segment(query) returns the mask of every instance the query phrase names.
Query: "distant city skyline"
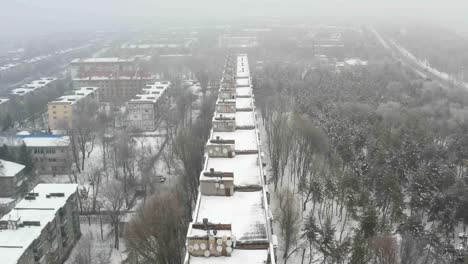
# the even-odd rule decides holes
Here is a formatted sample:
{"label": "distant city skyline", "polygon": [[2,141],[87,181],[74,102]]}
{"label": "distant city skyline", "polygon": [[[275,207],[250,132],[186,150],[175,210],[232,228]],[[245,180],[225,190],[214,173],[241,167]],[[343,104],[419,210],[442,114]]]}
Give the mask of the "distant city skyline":
{"label": "distant city skyline", "polygon": [[163,20],[178,22],[212,22],[243,18],[276,18],[353,20],[358,22],[375,21],[388,21],[392,22],[417,21],[464,27],[468,28],[468,18],[466,14],[468,3],[462,0],[453,0],[447,5],[447,1],[437,0],[428,1],[418,0],[407,1],[401,0],[386,1],[382,0],[287,0],[178,0],[102,0],[98,1],[86,0],[74,1],[52,0],[11,0],[1,4],[0,15],[8,26],[0,29],[1,33],[21,34],[22,32],[53,31],[61,31],[112,26],[117,28],[127,26],[131,24],[145,24],[158,23]]}

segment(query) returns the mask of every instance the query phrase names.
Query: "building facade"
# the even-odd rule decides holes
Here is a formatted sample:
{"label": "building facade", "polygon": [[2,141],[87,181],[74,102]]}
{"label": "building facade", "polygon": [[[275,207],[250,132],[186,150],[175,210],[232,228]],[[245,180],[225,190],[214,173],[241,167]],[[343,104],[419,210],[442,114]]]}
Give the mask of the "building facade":
{"label": "building facade", "polygon": [[38,184],[34,189],[7,214],[2,217],[0,221],[0,250],[1,262],[4,264],[11,264],[62,263],[68,258],[69,254],[80,237],[81,233],[79,220],[78,197],[77,189],[78,185],[74,184]]}
{"label": "building facade", "polygon": [[168,101],[167,94],[167,90],[170,86],[170,82],[156,82],[156,83],[149,85],[127,103],[126,124],[129,128],[144,131],[153,131],[157,128],[157,124],[160,119],[163,109],[165,109],[164,105],[167,105]]}
{"label": "building facade", "polygon": [[7,198],[15,198],[20,196],[24,194],[27,190],[27,186],[24,173],[25,166],[17,163],[0,159],[0,197]]}
{"label": "building facade", "polygon": [[53,175],[70,173],[69,172],[71,164],[70,147],[70,140],[68,136],[46,134],[42,135],[33,135],[21,136],[22,139],[27,148],[31,151],[34,167],[36,174],[44,175],[45,174]]}
{"label": "building facade", "polygon": [[80,60],[74,60],[71,64],[71,70],[74,87],[83,87],[87,86],[100,87],[100,100],[104,102],[109,102],[119,104],[123,103],[129,100],[134,96],[149,83],[154,79],[147,71],[146,67],[149,57],[134,56],[130,58],[92,58]]}
{"label": "building facade", "polygon": [[97,104],[99,103],[99,87],[82,87],[78,89],[73,91],[73,94],[63,96],[56,100],[48,103],[48,125],[50,130],[65,130],[73,128],[73,119],[77,112],[79,104],[86,104],[94,102]]}

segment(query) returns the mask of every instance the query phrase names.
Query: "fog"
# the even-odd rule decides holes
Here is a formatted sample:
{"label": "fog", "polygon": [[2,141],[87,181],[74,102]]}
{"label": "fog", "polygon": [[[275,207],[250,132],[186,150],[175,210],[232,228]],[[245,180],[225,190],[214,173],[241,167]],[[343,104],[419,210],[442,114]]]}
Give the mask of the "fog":
{"label": "fog", "polygon": [[4,25],[0,31],[7,34],[27,34],[54,31],[67,31],[77,29],[94,29],[103,27],[116,29],[133,25],[158,25],[164,22],[195,25],[200,24],[229,23],[241,20],[275,18],[282,22],[316,20],[335,20],[350,21],[359,23],[378,22],[393,22],[432,23],[462,28],[468,24],[468,17],[465,12],[468,8],[468,2],[461,0],[394,0],[390,1],[378,0],[241,0],[113,0],[82,0],[78,1],[60,0],[3,0],[1,5],[0,14]]}

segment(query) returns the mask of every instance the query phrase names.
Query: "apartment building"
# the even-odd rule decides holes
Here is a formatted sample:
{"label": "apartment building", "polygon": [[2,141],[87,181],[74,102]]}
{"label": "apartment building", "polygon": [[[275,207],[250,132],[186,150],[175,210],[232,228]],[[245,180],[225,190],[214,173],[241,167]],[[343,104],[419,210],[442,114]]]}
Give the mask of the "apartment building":
{"label": "apartment building", "polygon": [[272,264],[276,263],[276,252],[277,237],[273,234],[271,213],[269,207],[269,194],[263,167],[259,134],[251,85],[246,86],[241,80],[242,85],[236,85],[240,79],[250,79],[247,55],[242,54],[228,59],[221,83],[211,134],[205,149],[206,153],[205,157],[204,168],[200,176],[200,188],[193,219],[189,226],[186,243],[187,253],[184,263],[189,264],[218,263],[268,263]]}
{"label": "apartment building", "polygon": [[127,103],[126,112],[126,124],[129,128],[141,131],[153,131],[157,128],[157,124],[160,119],[163,110],[168,103],[168,98],[166,93],[171,83],[167,81],[163,81],[161,82],[155,82],[154,84],[148,85],[137,95]]}
{"label": "apartment building", "polygon": [[73,91],[71,95],[65,95],[54,101],[48,103],[48,125],[50,130],[64,130],[73,128],[73,119],[76,112],[78,108],[76,107],[80,104],[84,104],[88,103],[92,101],[99,103],[99,87],[81,87]]}
{"label": "apartment building", "polygon": [[128,59],[118,58],[93,58],[81,60],[74,60],[71,64],[71,69],[74,87],[100,87],[100,101],[120,104],[129,100],[134,96],[149,83],[153,82],[153,77],[146,71],[146,64],[149,59],[148,57],[140,57],[136,56]]}
{"label": "apartment building", "polygon": [[70,138],[67,136],[47,134],[42,134],[38,135],[32,135],[20,136],[27,148],[31,150],[34,166],[36,173],[41,175],[46,174],[53,175],[70,173],[69,172],[71,164],[70,147]]}
{"label": "apartment building", "polygon": [[57,78],[49,77],[44,77],[26,84],[12,90],[11,90],[9,95],[11,99],[15,100],[18,102],[24,102],[25,99],[32,98],[37,95],[44,92],[56,85]]}
{"label": "apartment building", "polygon": [[20,196],[24,194],[27,190],[27,184],[26,186],[24,171],[25,167],[24,165],[13,162],[0,159],[0,197],[5,198],[15,198]]}
{"label": "apartment building", "polygon": [[26,195],[24,199],[17,203],[15,207],[7,214],[2,217],[0,221],[0,255],[2,264],[63,263],[66,259],[81,235],[79,220],[77,184],[38,184],[32,191]]}

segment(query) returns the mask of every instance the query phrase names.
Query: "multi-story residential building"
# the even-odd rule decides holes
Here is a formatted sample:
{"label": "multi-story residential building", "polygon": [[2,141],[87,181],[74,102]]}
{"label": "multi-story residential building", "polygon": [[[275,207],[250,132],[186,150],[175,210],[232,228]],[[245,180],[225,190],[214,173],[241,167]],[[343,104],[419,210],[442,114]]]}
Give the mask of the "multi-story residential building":
{"label": "multi-story residential building", "polygon": [[31,150],[34,165],[34,169],[37,174],[48,174],[52,175],[69,173],[71,164],[70,149],[70,140],[68,136],[45,134],[35,135],[20,136],[27,148]]}
{"label": "multi-story residential building", "polygon": [[95,58],[73,61],[71,65],[74,87],[93,86],[100,87],[100,100],[104,102],[110,102],[119,104],[127,101],[137,94],[144,87],[154,79],[145,69],[145,64],[149,58],[145,57],[134,57],[129,59],[115,58]]}
{"label": "multi-story residential building", "polygon": [[0,221],[0,255],[2,264],[21,264],[52,263],[63,263],[66,259],[81,235],[79,220],[77,184],[38,184],[31,193],[28,193],[25,198],[16,204],[12,211],[2,217]]}
{"label": "multi-story residential building", "polygon": [[108,102],[117,104],[121,104],[129,100],[137,94],[143,88],[154,80],[152,76],[146,75],[141,75],[139,72],[134,75],[130,76],[115,75],[99,76],[92,76],[80,78],[73,78],[74,87],[91,86],[95,86],[100,87],[99,100],[103,102]]}
{"label": "multi-story residential building", "polygon": [[18,88],[11,90],[10,94],[10,98],[15,100],[18,102],[22,102],[26,99],[28,98],[32,98],[34,96],[46,91],[50,88],[54,86],[56,84],[57,78],[48,77],[44,77],[37,80],[33,81]]}
{"label": "multi-story residential building", "polygon": [[76,112],[79,104],[86,104],[92,101],[99,102],[99,87],[81,87],[80,89],[74,90],[72,94],[63,96],[56,100],[48,103],[48,124],[50,130],[64,130],[73,128],[73,119]]}
{"label": "multi-story residential building", "polygon": [[161,116],[161,112],[167,104],[167,97],[166,92],[171,82],[164,81],[162,82],[156,82],[142,89],[141,93],[137,95],[127,103],[126,124],[129,128],[144,131],[153,131],[157,128],[157,123]]}
{"label": "multi-story residential building", "polygon": [[25,166],[17,163],[0,159],[0,197],[10,197],[15,198],[20,196],[27,191],[27,185],[26,185],[24,172]]}

